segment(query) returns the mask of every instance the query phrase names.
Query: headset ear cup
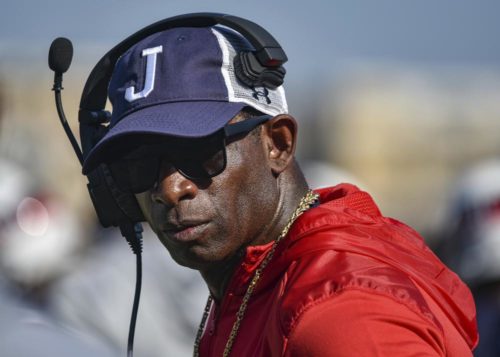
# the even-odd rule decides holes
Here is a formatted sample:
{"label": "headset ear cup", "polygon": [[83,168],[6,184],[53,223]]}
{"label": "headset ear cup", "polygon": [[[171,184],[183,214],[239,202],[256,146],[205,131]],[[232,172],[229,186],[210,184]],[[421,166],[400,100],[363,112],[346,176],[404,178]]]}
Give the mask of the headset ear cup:
{"label": "headset ear cup", "polygon": [[119,189],[117,185],[116,185],[109,169],[106,164],[102,164],[100,168],[102,171],[106,181],[107,186],[117,205],[129,219],[133,222],[140,222],[145,221],[144,216],[135,197],[132,193],[125,192]]}
{"label": "headset ear cup", "polygon": [[134,195],[122,191],[115,185],[109,169],[104,165],[102,165],[87,175],[89,182],[87,186],[90,196],[99,220],[103,227],[108,227],[113,226],[118,227],[125,221],[140,222],[145,220],[141,210],[136,200]]}
{"label": "headset ear cup", "polygon": [[263,86],[272,89],[276,88],[283,84],[286,71],[283,66],[273,67],[266,67],[261,65],[253,52],[240,52],[235,56],[233,64],[234,66],[236,75],[239,80],[250,87],[254,87]]}
{"label": "headset ear cup", "polygon": [[250,74],[248,73],[248,69],[244,68],[245,64],[243,62],[242,55],[242,51],[235,56],[233,63],[235,73],[238,79],[239,80],[246,85],[250,87],[254,87],[256,78]]}

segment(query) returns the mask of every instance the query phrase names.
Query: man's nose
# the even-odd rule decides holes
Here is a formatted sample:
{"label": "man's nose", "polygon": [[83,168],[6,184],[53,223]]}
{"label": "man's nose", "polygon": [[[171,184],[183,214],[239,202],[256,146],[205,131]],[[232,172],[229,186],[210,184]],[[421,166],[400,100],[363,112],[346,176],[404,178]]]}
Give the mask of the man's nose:
{"label": "man's nose", "polygon": [[176,206],[181,200],[188,199],[192,199],[197,195],[198,189],[197,185],[192,181],[184,176],[172,166],[167,168],[163,168],[157,184],[151,192],[153,201],[159,203],[169,206]]}

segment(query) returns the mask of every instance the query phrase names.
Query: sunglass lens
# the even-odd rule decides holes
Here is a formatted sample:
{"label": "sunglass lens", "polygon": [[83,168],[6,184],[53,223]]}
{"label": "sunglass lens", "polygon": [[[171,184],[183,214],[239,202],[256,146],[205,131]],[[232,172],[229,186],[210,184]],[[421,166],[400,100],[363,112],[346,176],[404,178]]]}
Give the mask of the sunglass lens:
{"label": "sunglass lens", "polygon": [[181,155],[174,159],[174,166],[185,176],[192,179],[204,179],[211,178],[221,173],[226,168],[226,158],[224,144],[219,144],[218,146],[206,147],[196,152],[192,152],[190,155],[182,157]]}

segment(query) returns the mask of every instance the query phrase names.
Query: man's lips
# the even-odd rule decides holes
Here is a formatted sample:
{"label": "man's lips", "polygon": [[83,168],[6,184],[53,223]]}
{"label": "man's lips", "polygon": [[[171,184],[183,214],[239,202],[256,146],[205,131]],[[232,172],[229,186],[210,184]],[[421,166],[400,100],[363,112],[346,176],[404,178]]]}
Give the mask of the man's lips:
{"label": "man's lips", "polygon": [[162,231],[171,239],[175,241],[182,242],[188,242],[197,239],[207,226],[209,222],[203,221],[185,221],[178,224],[172,224],[166,225]]}

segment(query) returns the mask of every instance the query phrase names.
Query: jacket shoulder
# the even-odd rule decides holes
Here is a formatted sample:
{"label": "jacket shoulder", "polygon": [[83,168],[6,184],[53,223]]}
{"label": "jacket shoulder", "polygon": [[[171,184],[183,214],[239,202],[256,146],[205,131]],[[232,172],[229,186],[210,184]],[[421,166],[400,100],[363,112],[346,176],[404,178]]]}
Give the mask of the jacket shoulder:
{"label": "jacket shoulder", "polygon": [[292,227],[283,245],[277,250],[274,273],[281,276],[280,324],[286,336],[303,312],[321,300],[334,300],[343,292],[356,290],[385,297],[408,308],[440,330],[451,328],[459,333],[472,349],[477,343],[477,332],[474,301],[468,288],[455,273],[450,270],[437,258],[417,232],[403,223],[391,218],[382,216],[369,195],[350,186],[345,186],[322,193],[322,203],[302,215]]}
{"label": "jacket shoulder", "polygon": [[[329,299],[333,303],[338,296],[347,291],[360,291],[385,297],[405,306],[435,326],[440,328],[439,324],[413,280],[401,271],[394,267],[362,254],[332,249],[321,250],[316,248],[312,251],[304,252],[291,263],[284,275],[284,286],[280,311],[280,322],[284,333],[288,336],[302,314],[310,308]],[[324,233],[316,233],[319,240]]]}

